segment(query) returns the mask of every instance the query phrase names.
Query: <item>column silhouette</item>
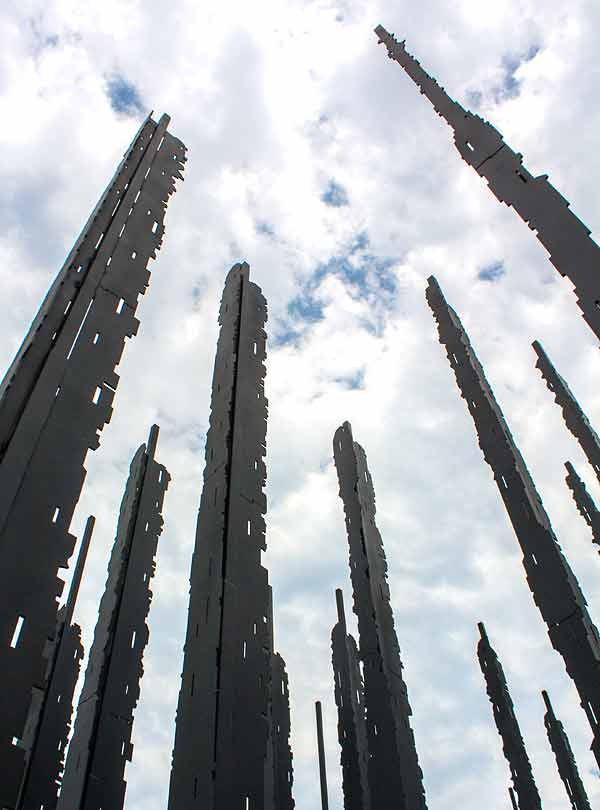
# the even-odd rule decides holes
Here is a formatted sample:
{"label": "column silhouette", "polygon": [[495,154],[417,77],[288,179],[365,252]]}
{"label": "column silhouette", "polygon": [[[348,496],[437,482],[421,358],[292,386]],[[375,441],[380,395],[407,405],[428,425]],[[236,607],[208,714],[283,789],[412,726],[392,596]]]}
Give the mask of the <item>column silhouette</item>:
{"label": "column silhouette", "polygon": [[477,655],[486,684],[486,690],[492,706],[495,723],[502,740],[504,754],[510,768],[514,790],[518,797],[518,807],[522,810],[541,810],[541,801],[515,712],[502,666],[495,651],[490,643],[483,623],[478,623],[480,638],[477,648]]}
{"label": "column silhouette", "polygon": [[422,775],[410,720],[411,712],[395,628],[387,579],[387,565],[382,539],[375,522],[375,493],[364,450],[353,438],[350,424],[346,422],[335,431],[333,443],[335,465],[338,473],[339,491],[344,507],[349,548],[349,560],[354,599],[354,610],[358,619],[360,654],[364,670],[364,691],[367,721],[367,737],[369,754],[368,779],[371,804],[373,808],[398,806],[402,810],[424,810],[426,806]]}
{"label": "column silhouette", "polygon": [[544,720],[549,742],[555,756],[559,773],[564,785],[573,810],[592,810],[585,789],[578,772],[576,761],[563,725],[556,717],[547,692],[543,689],[542,696],[547,709]]}
{"label": "column silhouette", "polygon": [[139,699],[141,678],[143,674],[143,656],[149,633],[146,622],[152,598],[150,585],[155,569],[154,559],[163,525],[162,512],[163,502],[170,478],[166,468],[155,460],[158,428],[155,424],[151,429],[147,445],[141,444],[132,461],[120,512],[115,540],[109,564],[106,586],[100,603],[98,619],[77,712],[72,740],[69,747],[57,810],[121,810],[125,800],[126,783],[124,777],[126,763],[132,759],[133,747],[131,740],[135,708]]}
{"label": "column silhouette", "polygon": [[270,724],[272,636],[270,590],[267,571],[261,563],[261,553],[266,549],[265,530],[266,499],[264,495],[267,405],[264,391],[267,305],[259,287],[250,281],[248,263],[236,264],[227,275],[219,316],[220,329],[214,369],[210,421],[206,442],[206,462],[190,581],[190,600],[181,687],[178,704],[168,809],[187,810],[195,803],[204,810],[263,809],[272,790],[272,740]]}
{"label": "column silhouette", "polygon": [[464,161],[475,169],[486,181],[491,191],[498,200],[513,208],[535,234],[548,253],[551,262],[561,275],[569,278],[573,285],[579,307],[585,320],[597,337],[600,338],[600,279],[596,268],[600,265],[600,248],[590,237],[590,231],[569,208],[569,203],[548,181],[548,175],[533,176],[523,165],[523,156],[513,151],[504,141],[501,134],[488,122],[466,110],[449,96],[406,49],[404,41],[399,42],[380,25],[374,29],[379,41],[385,44],[389,58],[397,62],[453,130],[455,146]]}
{"label": "column silhouette", "polygon": [[0,807],[14,807],[24,768],[24,751],[17,743],[23,734],[34,687],[43,689],[46,671],[45,645],[56,626],[58,603],[64,584],[57,572],[68,565],[76,541],[69,528],[86,474],[84,464],[88,450],[99,447],[99,433],[110,419],[119,377],[116,372],[127,338],[136,335],[139,323],[135,316],[139,296],[145,292],[149,281],[148,261],[155,256],[162,243],[164,214],[185,160],[185,146],[167,131],[168,115],[155,122],[148,116],[52,285],[0,386],[0,547],[2,551],[2,586],[0,596]]}
{"label": "column silhouette", "polygon": [[455,311],[448,305],[434,276],[429,279],[426,296],[437,323],[440,343],[444,345],[460,391],[468,406],[485,460],[490,466],[523,554],[523,563],[529,588],[547,628],[552,645],[562,657],[567,671],[577,690],[593,734],[592,749],[600,765],[600,739],[597,719],[600,715],[600,638],[588,612],[585,597],[560,547],[536,488],[465,331]]}
{"label": "column silhouette", "polygon": [[341,761],[343,780],[344,806],[345,810],[370,810],[370,800],[368,782],[368,766],[369,754],[367,744],[366,717],[364,698],[364,688],[359,663],[359,652],[354,638],[347,632],[342,590],[337,588],[336,593],[338,620],[332,631],[332,658],[334,677],[335,700],[338,714],[338,739],[341,750]]}

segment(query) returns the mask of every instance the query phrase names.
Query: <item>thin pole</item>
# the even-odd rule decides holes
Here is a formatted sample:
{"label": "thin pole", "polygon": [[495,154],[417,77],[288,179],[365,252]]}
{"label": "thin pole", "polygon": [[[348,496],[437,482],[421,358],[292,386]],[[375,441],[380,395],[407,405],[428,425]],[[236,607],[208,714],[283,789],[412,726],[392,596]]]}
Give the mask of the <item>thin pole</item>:
{"label": "thin pole", "polygon": [[75,607],[75,603],[77,598],[85,564],[95,523],[95,516],[90,516],[87,520],[78,557],[71,582],[69,594],[66,605],[65,620],[65,629],[71,624]]}
{"label": "thin pole", "polygon": [[317,734],[318,752],[321,796],[321,802],[322,810],[328,810],[328,798],[327,781],[323,734],[321,701],[316,701],[315,705]]}

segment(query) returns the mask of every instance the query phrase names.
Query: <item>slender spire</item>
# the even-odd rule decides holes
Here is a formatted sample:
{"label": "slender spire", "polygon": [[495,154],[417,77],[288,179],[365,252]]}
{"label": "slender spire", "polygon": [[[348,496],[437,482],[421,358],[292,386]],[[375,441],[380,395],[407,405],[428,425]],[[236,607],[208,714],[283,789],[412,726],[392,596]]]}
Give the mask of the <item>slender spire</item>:
{"label": "slender spire", "polygon": [[328,810],[328,796],[327,777],[325,756],[323,732],[322,713],[321,701],[316,701],[315,705],[318,758],[320,783],[321,801],[321,806],[322,810]]}
{"label": "slender spire", "polygon": [[61,781],[65,753],[70,730],[73,707],[73,697],[84,652],[81,642],[81,630],[78,624],[72,624],[73,613],[96,519],[91,515],[87,521],[66,604],[59,610],[56,631],[53,641],[47,645],[48,668],[44,690],[34,688],[30,710],[21,745],[26,751],[24,773],[16,808],[20,810],[55,810]]}
{"label": "slender spire", "polygon": [[140,682],[143,672],[143,656],[149,633],[146,622],[152,598],[150,585],[155,569],[154,559],[163,525],[162,508],[170,477],[165,467],[153,458],[159,428],[153,426],[147,446],[142,444],[133,458],[120,512],[115,541],[110,559],[105,590],[100,603],[98,618],[75,723],[73,738],[70,744],[57,810],[96,810],[101,807],[119,810],[124,806],[126,786],[124,778],[126,763],[132,759],[133,747],[131,740],[135,709],[140,693]]}
{"label": "slender spire", "polygon": [[480,622],[478,626],[480,637],[477,648],[479,663],[486,682],[486,690],[492,705],[494,718],[498,732],[502,739],[503,751],[510,768],[513,785],[518,797],[518,803],[520,810],[541,810],[541,801],[514,709],[502,665],[489,641],[484,624]]}
{"label": "slender spire", "polygon": [[541,345],[538,341],[534,341],[532,345],[538,357],[536,365],[545,381],[549,390],[554,394],[556,403],[560,406],[565,424],[580,445],[590,464],[600,481],[600,439],[591,424],[563,377],[558,373]]}
{"label": "slender spire", "polygon": [[519,809],[516,797],[513,788],[509,787],[508,790],[509,796],[513,810],[519,810]]}
{"label": "slender spire", "polygon": [[406,49],[404,41],[399,42],[380,25],[374,29],[379,41],[385,44],[389,58],[397,62],[430,101],[438,115],[445,119],[454,132],[454,143],[462,158],[483,177],[498,200],[513,208],[528,225],[548,252],[550,260],[560,274],[571,279],[584,319],[600,339],[600,311],[597,306],[600,295],[600,281],[597,270],[600,263],[600,248],[590,237],[590,231],[569,208],[569,204],[549,182],[547,175],[534,176],[523,166],[521,154],[513,151],[504,141],[501,134],[490,123],[466,110],[449,96]]}
{"label": "slender spire", "polygon": [[206,443],[206,462],[190,581],[190,599],[181,686],[179,695],[168,810],[186,810],[194,803],[206,810],[228,810],[248,805],[253,810],[264,810],[273,774],[269,715],[273,640],[269,576],[260,558],[266,549],[265,526],[266,437],[267,403],[264,391],[267,305],[259,287],[250,281],[250,268],[246,262],[234,266],[227,276],[219,314],[220,329],[213,376],[210,423]]}
{"label": "slender spire", "polygon": [[592,542],[600,547],[600,513],[592,497],[589,493],[584,483],[570,462],[566,462],[565,465],[568,474],[565,479],[570,490],[578,510],[592,531]]}
{"label": "slender spire", "polygon": [[344,507],[349,548],[349,560],[354,599],[354,611],[357,615],[360,640],[360,654],[364,669],[364,691],[367,720],[367,737],[369,754],[368,773],[369,792],[373,807],[397,807],[401,810],[425,810],[426,804],[422,775],[410,719],[412,714],[406,685],[402,675],[403,668],[390,600],[390,593],[387,578],[387,564],[382,539],[375,522],[375,493],[364,450],[353,438],[350,424],[346,421],[335,433],[333,443],[335,464],[337,469],[340,494]]}
{"label": "slender spire", "polygon": [[444,345],[459,388],[473,419],[484,458],[490,466],[522,551],[527,582],[535,602],[546,625],[552,645],[561,654],[567,671],[574,682],[593,734],[592,750],[600,766],[600,739],[597,719],[600,715],[600,638],[589,614],[583,593],[560,547],[533,481],[512,436],[467,335],[456,313],[447,303],[437,282],[432,275],[427,288],[427,300],[437,322],[440,342]]}
{"label": "slender spire", "polygon": [[592,810],[583,784],[581,780],[573,752],[562,723],[556,717],[547,692],[543,689],[542,696],[547,709],[544,720],[549,742],[555,756],[560,777],[563,782],[573,810]]}
{"label": "slender spire", "polygon": [[76,542],[69,530],[86,475],[85,463],[88,451],[97,449],[104,425],[110,420],[119,377],[116,371],[126,344],[138,331],[137,306],[150,281],[149,260],[156,257],[163,240],[165,211],[185,162],[185,146],[167,131],[168,115],[158,121],[146,120],[55,279],[0,386],[0,546],[2,550],[3,587],[0,591],[0,778],[0,807],[14,807],[24,769],[24,751],[12,741],[22,737],[34,688],[44,688],[46,674],[45,645],[55,630],[59,600],[64,586],[59,570],[67,567]]}
{"label": "slender spire", "polygon": [[338,620],[332,631],[332,659],[334,674],[335,698],[338,714],[338,738],[341,750],[341,760],[343,779],[344,810],[369,810],[371,805],[368,784],[368,753],[363,679],[360,671],[358,648],[352,635],[347,634],[342,589],[336,589],[336,597]]}

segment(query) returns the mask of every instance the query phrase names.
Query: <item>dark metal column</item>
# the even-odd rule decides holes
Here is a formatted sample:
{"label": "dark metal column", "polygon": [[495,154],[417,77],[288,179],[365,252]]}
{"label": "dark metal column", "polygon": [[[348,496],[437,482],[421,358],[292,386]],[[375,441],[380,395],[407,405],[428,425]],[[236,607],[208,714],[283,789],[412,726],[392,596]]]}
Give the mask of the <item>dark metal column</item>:
{"label": "dark metal column", "polygon": [[375,522],[375,495],[364,449],[353,440],[351,426],[347,421],[334,434],[333,448],[339,483],[339,490],[344,506],[349,547],[349,559],[354,598],[354,611],[357,615],[360,640],[360,656],[363,662],[369,760],[368,777],[372,808],[389,808],[397,806],[403,810],[424,810],[426,806],[422,775],[410,720],[411,712],[395,628],[387,576],[387,565],[382,539]]}
{"label": "dark metal column", "polygon": [[544,719],[548,739],[556,759],[559,774],[563,782],[573,810],[592,810],[582,781],[580,777],[574,755],[562,723],[556,718],[547,692],[543,690],[542,695],[547,710]]}
{"label": "dark metal column", "polygon": [[573,498],[579,512],[592,531],[592,542],[600,547],[600,513],[592,497],[589,493],[584,483],[570,462],[566,462],[565,465],[568,474],[565,479],[568,486],[571,491]]}
{"label": "dark metal column", "polygon": [[571,433],[578,442],[600,481],[600,439],[591,424],[563,377],[558,373],[541,345],[538,341],[534,341],[532,345],[538,357],[536,365],[546,383],[548,388],[554,395],[555,401],[561,409],[565,424]]}
{"label": "dark metal column", "polygon": [[551,262],[562,276],[568,277],[574,286],[579,308],[591,329],[600,339],[600,310],[597,306],[600,296],[600,248],[590,237],[590,231],[570,209],[568,201],[549,183],[547,175],[534,176],[523,166],[522,155],[513,151],[504,141],[501,134],[488,122],[466,110],[449,96],[406,49],[404,41],[399,42],[380,25],[374,29],[379,41],[385,44],[390,58],[399,64],[454,132],[454,143],[463,160],[475,169],[480,176],[485,178],[490,189],[498,200],[513,208],[528,225],[548,252]]}
{"label": "dark metal column", "polygon": [[[600,439],[591,424],[565,380],[557,371],[539,342],[534,340],[533,346],[538,358],[536,364],[546,382],[548,388],[554,395],[556,403],[560,406],[565,424],[571,433],[578,442],[600,481]],[[566,461],[567,474],[566,481],[579,512],[592,530],[593,542],[600,545],[600,513],[593,499],[571,463]]]}
{"label": "dark metal column", "polygon": [[322,717],[322,709],[320,701],[316,701],[315,706],[318,755],[319,773],[320,781],[321,803],[322,810],[328,810],[328,798],[327,777],[325,756]]}
{"label": "dark metal column", "polygon": [[267,306],[259,287],[250,281],[247,263],[235,265],[227,276],[219,314],[220,330],[213,377],[210,424],[207,435],[204,479],[190,579],[190,600],[181,687],[178,705],[168,810],[190,810],[193,806],[207,810],[265,810],[266,777],[271,735],[269,716],[272,638],[268,573],[261,563],[261,553],[266,549],[265,526],[266,499],[264,495],[267,403],[264,393]]}
{"label": "dark metal column", "polygon": [[480,638],[477,648],[477,654],[486,685],[486,690],[492,706],[495,723],[502,742],[504,755],[509,765],[514,787],[518,797],[519,810],[541,810],[541,799],[533,775],[530,761],[527,754],[502,666],[496,653],[490,643],[483,623],[478,623]]}
{"label": "dark metal column", "polygon": [[368,766],[369,754],[367,746],[366,718],[363,681],[359,664],[359,652],[354,638],[347,633],[342,590],[336,588],[336,597],[338,620],[332,631],[332,656],[335,698],[338,714],[338,740],[340,745],[343,780],[344,806],[345,810],[370,810],[370,799],[368,783]]}
{"label": "dark metal column", "polygon": [[59,612],[56,632],[53,642],[48,644],[48,672],[44,691],[35,687],[32,702],[21,745],[26,750],[25,769],[16,810],[54,810],[56,807],[73,707],[73,697],[84,652],[80,639],[81,631],[79,625],[71,623],[92,535],[95,519],[90,516],[86,525],[66,604]]}
{"label": "dark metal column", "polygon": [[15,804],[24,766],[24,751],[11,741],[22,737],[34,687],[43,688],[47,661],[43,654],[46,641],[54,632],[58,602],[64,584],[57,571],[67,566],[76,541],[69,528],[85,477],[85,460],[88,450],[99,447],[99,433],[111,417],[113,400],[119,379],[115,371],[123,352],[126,338],[136,334],[139,324],[135,316],[139,296],[146,291],[150,275],[147,266],[162,244],[164,213],[185,159],[185,146],[166,131],[169,118],[164,115],[158,123],[147,118],[49,291],[0,387],[0,552],[3,578],[0,596],[0,806],[12,808]]}
{"label": "dark metal column", "polygon": [[154,459],[159,428],[155,424],[151,429],[147,446],[142,444],[133,458],[120,512],[116,536],[109,564],[107,583],[100,603],[99,614],[77,713],[73,737],[69,749],[58,806],[59,810],[122,810],[126,788],[124,774],[127,761],[131,761],[133,750],[131,739],[135,709],[140,695],[140,682],[143,672],[143,654],[149,635],[146,622],[152,598],[150,583],[155,571],[155,555],[163,525],[162,510],[164,497],[170,478],[166,468]]}
{"label": "dark metal column", "polygon": [[293,776],[293,759],[290,744],[290,736],[291,726],[290,722],[289,683],[284,660],[279,653],[275,653],[272,657],[271,706],[274,771],[274,804],[275,810],[293,810],[295,804],[292,796]]}
{"label": "dark metal column", "polygon": [[592,751],[600,765],[600,740],[598,722],[600,715],[600,638],[588,612],[585,598],[573,573],[562,552],[536,488],[468,338],[456,313],[447,303],[437,282],[432,275],[427,290],[427,299],[437,322],[440,342],[444,345],[459,388],[473,419],[484,458],[490,466],[522,551],[527,583],[547,628],[552,645],[562,656],[567,671],[576,687],[593,733]]}

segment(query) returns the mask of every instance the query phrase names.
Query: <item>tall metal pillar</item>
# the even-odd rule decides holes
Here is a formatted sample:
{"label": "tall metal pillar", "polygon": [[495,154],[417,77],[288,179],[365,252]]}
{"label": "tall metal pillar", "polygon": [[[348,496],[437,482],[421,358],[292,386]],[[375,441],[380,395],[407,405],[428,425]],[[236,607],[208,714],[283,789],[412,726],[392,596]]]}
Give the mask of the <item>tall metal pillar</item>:
{"label": "tall metal pillar", "polygon": [[196,806],[205,810],[265,810],[269,769],[265,765],[270,755],[271,733],[269,714],[272,642],[269,576],[260,559],[266,547],[265,526],[266,499],[264,495],[267,405],[264,391],[267,305],[259,287],[250,281],[248,263],[236,264],[227,276],[219,313],[220,330],[213,377],[210,423],[206,443],[206,462],[190,581],[190,598],[182,677],[177,713],[168,810],[186,810]]}
{"label": "tall metal pillar", "polygon": [[162,508],[170,477],[165,467],[155,460],[158,428],[155,424],[151,429],[147,445],[142,444],[133,458],[120,512],[115,541],[110,559],[105,590],[100,603],[98,619],[78,707],[72,740],[69,747],[57,810],[121,810],[125,799],[126,783],[124,778],[126,763],[132,759],[133,747],[131,740],[135,710],[140,694],[140,683],[143,672],[143,655],[149,636],[146,620],[149,613],[152,596],[150,585],[155,569],[155,555],[163,525]]}
{"label": "tall metal pillar", "polygon": [[[557,371],[539,342],[535,340],[532,345],[537,356],[536,365],[561,410],[565,425],[579,444],[600,482],[600,439],[567,383]],[[566,461],[567,476],[565,480],[571,492],[578,510],[592,531],[593,543],[600,545],[600,513],[591,495],[571,463]]]}
{"label": "tall metal pillar", "polygon": [[547,692],[543,690],[542,695],[546,708],[546,713],[544,719],[548,739],[556,760],[559,773],[564,785],[571,804],[572,810],[592,810],[582,781],[580,777],[575,758],[562,723],[556,717]]}
{"label": "tall metal pillar", "polygon": [[157,122],[147,118],[52,285],[0,387],[0,556],[2,560],[2,585],[0,595],[0,807],[14,808],[24,768],[24,752],[18,742],[23,735],[33,688],[43,688],[46,671],[45,645],[56,626],[58,602],[64,583],[57,573],[68,565],[76,541],[69,529],[86,474],[84,464],[88,450],[99,447],[99,433],[110,418],[119,377],[114,370],[121,358],[127,338],[136,334],[139,324],[135,316],[139,296],[146,291],[150,275],[147,266],[162,244],[166,206],[185,162],[185,146],[167,132],[168,115]]}
{"label": "tall metal pillar", "polygon": [[519,810],[541,810],[541,801],[515,712],[502,666],[495,651],[490,644],[484,625],[481,621],[478,625],[480,636],[477,649],[477,655],[486,684],[486,690],[492,706],[495,723],[502,740],[504,755],[510,768],[514,789],[518,797]]}
{"label": "tall metal pillar", "polygon": [[529,588],[547,628],[551,643],[563,659],[567,672],[574,682],[593,734],[592,749],[600,766],[600,638],[587,609],[585,597],[560,547],[536,488],[469,340],[457,314],[447,303],[437,281],[431,276],[426,293],[428,302],[437,322],[440,343],[444,345],[460,391],[468,406],[485,460],[490,466],[523,554],[523,563]]}
{"label": "tall metal pillar", "polygon": [[387,565],[382,539],[375,522],[375,493],[364,450],[353,438],[350,424],[346,421],[334,434],[333,448],[339,483],[339,491],[344,507],[349,548],[349,559],[354,598],[354,611],[357,615],[360,640],[360,656],[363,663],[369,758],[368,777],[370,797],[373,809],[397,807],[406,810],[425,810],[426,804],[423,780],[413,733],[410,723],[411,712],[395,628],[387,576]]}
{"label": "tall metal pillar", "polygon": [[597,337],[600,338],[600,310],[596,304],[600,299],[600,279],[597,269],[600,264],[600,248],[590,237],[590,231],[570,209],[568,201],[548,182],[548,175],[533,176],[523,165],[523,156],[513,151],[504,141],[501,134],[489,122],[466,110],[449,96],[406,49],[404,41],[399,42],[379,24],[375,29],[379,42],[384,43],[390,58],[399,64],[433,106],[437,114],[449,124],[454,134],[454,143],[463,160],[485,179],[490,190],[498,200],[513,208],[535,234],[548,253],[551,262],[562,276],[568,277],[573,284],[578,304],[585,320]]}
{"label": "tall metal pillar", "polygon": [[536,367],[540,372],[548,388],[554,395],[555,401],[561,409],[565,425],[579,444],[600,481],[600,439],[565,380],[556,370],[542,346],[538,341],[534,341],[532,345],[537,356]]}

